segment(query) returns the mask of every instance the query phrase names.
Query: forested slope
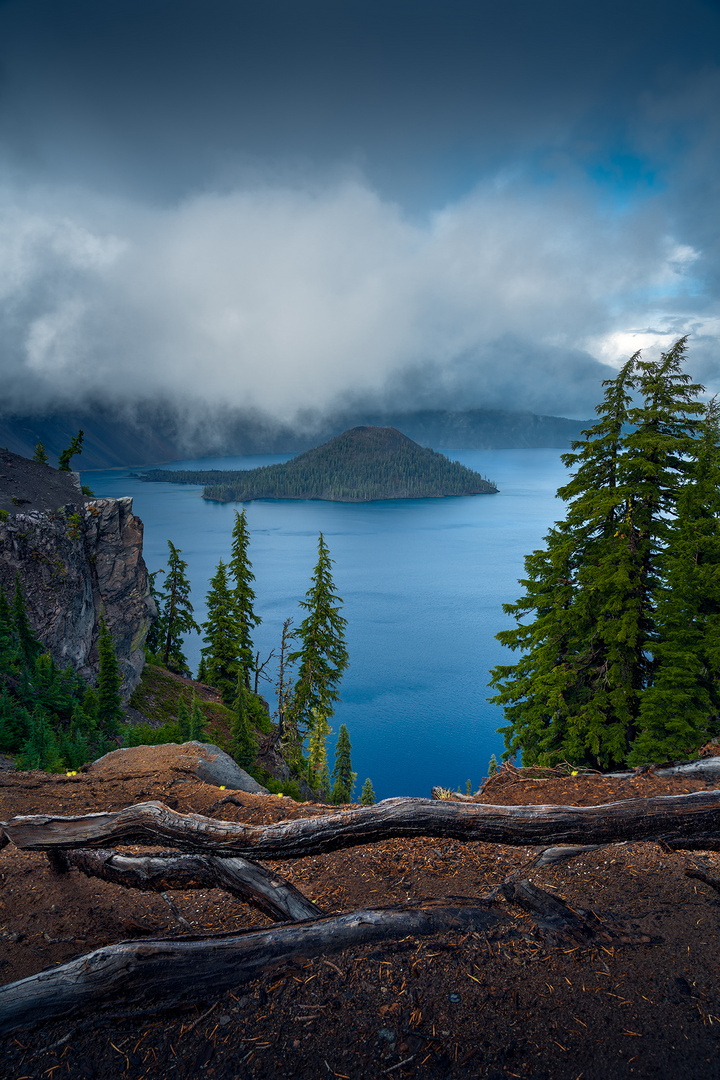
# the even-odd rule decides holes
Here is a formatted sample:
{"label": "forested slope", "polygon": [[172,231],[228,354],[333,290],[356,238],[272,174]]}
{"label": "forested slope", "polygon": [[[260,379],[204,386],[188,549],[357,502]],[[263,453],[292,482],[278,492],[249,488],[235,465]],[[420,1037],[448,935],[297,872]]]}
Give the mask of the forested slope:
{"label": "forested slope", "polygon": [[317,499],[346,502],[484,494],[497,492],[495,485],[472,470],[432,450],[420,446],[394,428],[356,427],[314,449],[301,454],[290,462],[242,471],[183,471],[153,470],[146,473],[144,479],[181,483],[205,483],[204,497],[216,501],[245,501],[262,498]]}

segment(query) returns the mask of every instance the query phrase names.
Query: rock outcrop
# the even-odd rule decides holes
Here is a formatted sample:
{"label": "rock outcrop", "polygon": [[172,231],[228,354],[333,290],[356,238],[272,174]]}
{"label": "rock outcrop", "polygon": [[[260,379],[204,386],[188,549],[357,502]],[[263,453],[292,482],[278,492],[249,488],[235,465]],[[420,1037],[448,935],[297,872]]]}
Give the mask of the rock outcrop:
{"label": "rock outcrop", "polygon": [[27,614],[40,640],[61,668],[70,663],[82,676],[92,682],[97,672],[98,656],[97,646],[99,614],[103,611],[114,642],[122,679],[122,693],[127,698],[139,681],[144,664],[144,642],[152,618],[156,615],[142,554],[143,524],[132,512],[132,499],[93,499],[84,497],[77,477],[0,450],[0,585],[12,597],[17,573],[24,591]]}

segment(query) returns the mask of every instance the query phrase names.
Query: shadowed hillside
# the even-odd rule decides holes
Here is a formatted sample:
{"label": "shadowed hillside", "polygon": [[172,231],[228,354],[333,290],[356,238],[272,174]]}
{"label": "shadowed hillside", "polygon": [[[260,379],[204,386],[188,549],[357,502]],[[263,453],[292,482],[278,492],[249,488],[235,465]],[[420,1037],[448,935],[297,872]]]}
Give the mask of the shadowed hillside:
{"label": "shadowed hillside", "polygon": [[245,501],[264,498],[295,499],[318,499],[347,502],[485,494],[497,492],[495,485],[475,472],[435,451],[422,447],[394,428],[361,426],[352,429],[322,445],[298,456],[290,462],[241,471],[176,471],[154,470],[145,474],[145,479],[184,483],[205,483],[204,497],[216,501]]}

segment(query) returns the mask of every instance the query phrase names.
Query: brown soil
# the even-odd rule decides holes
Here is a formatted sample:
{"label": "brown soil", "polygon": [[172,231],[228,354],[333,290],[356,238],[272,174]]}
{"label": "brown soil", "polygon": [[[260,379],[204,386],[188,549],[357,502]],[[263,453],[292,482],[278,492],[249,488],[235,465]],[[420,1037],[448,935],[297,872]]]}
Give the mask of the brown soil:
{"label": "brown soil", "polygon": [[[7,1078],[116,1077],[301,1077],[305,1078],[458,1077],[607,1080],[611,1079],[720,1077],[720,993],[718,947],[720,895],[683,872],[698,864],[716,878],[720,873],[720,853],[670,853],[651,843],[617,845],[527,873],[535,883],[610,922],[642,930],[654,940],[642,946],[576,948],[550,943],[516,907],[514,928],[487,934],[443,935],[343,951],[282,968],[263,980],[217,998],[150,1013],[114,1006],[19,1032],[0,1040],[0,1075]],[[20,852],[10,844],[0,854],[0,979],[7,983],[112,942],[154,933],[183,934],[163,897],[84,878],[78,871],[55,877],[44,855]],[[273,865],[327,911],[342,911],[432,896],[482,894],[533,857],[530,850],[414,838]],[[329,808],[234,792],[237,803],[219,804],[226,794],[174,768],[170,759],[166,769],[69,776],[0,772],[0,820],[26,813],[77,813],[115,809],[153,798],[177,809],[255,823],[329,812]],[[620,781],[584,776],[490,784],[480,799],[492,803],[592,805],[620,799],[705,789],[704,782],[660,778],[651,774]],[[267,925],[266,918],[219,891],[173,893],[178,910],[195,928],[209,931]]]}

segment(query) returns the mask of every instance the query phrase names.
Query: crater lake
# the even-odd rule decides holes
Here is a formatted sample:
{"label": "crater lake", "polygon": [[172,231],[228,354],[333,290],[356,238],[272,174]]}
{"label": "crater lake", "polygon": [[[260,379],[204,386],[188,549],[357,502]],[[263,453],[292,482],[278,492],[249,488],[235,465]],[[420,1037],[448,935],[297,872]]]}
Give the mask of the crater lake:
{"label": "crater lake", "polygon": [[[494,634],[512,624],[501,605],[519,598],[524,556],[539,546],[550,525],[564,514],[564,504],[554,495],[567,476],[558,449],[517,450],[448,450],[442,452],[496,482],[499,494],[353,504],[318,501],[263,500],[244,503],[252,542],[249,551],[255,575],[256,611],[263,620],[253,636],[262,661],[279,643],[283,621],[290,616],[297,626],[304,614],[297,604],[305,596],[317,558],[317,536],[322,530],[331,552],[335,585],[343,601],[350,666],[344,677],[328,743],[331,769],[335,738],[341,722],[349,727],[357,799],[364,779],[370,776],[378,799],[401,795],[429,797],[433,785],[476,789],[486,772],[489,758],[502,752],[503,711],[487,702],[489,669],[513,656],[499,645]],[[98,497],[132,496],[134,512],[144,521],[144,557],[150,572],[167,566],[168,539],[180,548],[188,566],[196,622],[205,620],[205,595],[219,559],[229,560],[234,511],[242,505],[210,502],[201,498],[202,486],[144,482],[137,477],[142,468],[82,472],[82,479]],[[162,466],[173,469],[245,469],[291,459],[290,454],[194,459]],[[198,634],[186,637],[184,650],[193,671],[197,671],[202,643]],[[274,711],[275,660],[267,667],[272,679],[258,687]]]}

